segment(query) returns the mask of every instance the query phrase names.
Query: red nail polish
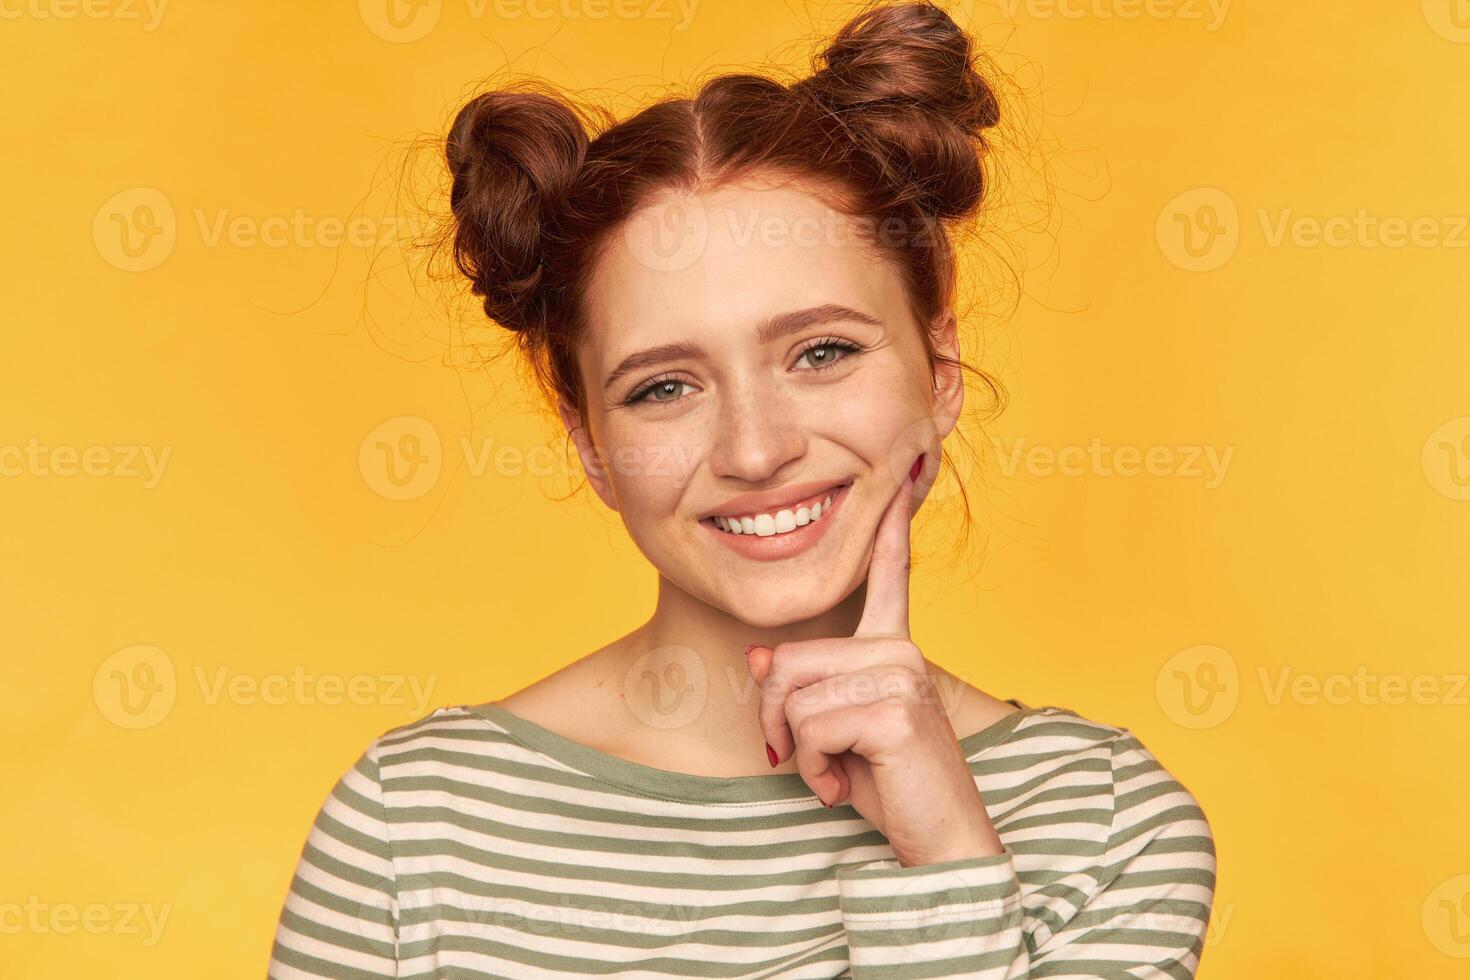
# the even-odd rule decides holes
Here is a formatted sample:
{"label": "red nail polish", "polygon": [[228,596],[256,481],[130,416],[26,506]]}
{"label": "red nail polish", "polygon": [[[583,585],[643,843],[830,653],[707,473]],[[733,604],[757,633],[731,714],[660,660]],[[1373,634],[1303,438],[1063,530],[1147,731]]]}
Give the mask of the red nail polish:
{"label": "red nail polish", "polygon": [[912,466],[909,476],[911,482],[915,482],[922,470],[922,466],[926,453],[921,453]]}
{"label": "red nail polish", "polygon": [[778,758],[773,748],[767,743],[765,743],[765,747],[768,759],[771,767],[778,765]]}

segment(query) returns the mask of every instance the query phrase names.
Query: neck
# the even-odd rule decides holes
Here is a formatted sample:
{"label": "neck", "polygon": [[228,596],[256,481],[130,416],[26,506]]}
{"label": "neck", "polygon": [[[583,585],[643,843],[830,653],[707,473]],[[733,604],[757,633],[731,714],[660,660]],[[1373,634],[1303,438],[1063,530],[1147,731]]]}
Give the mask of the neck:
{"label": "neck", "polygon": [[[744,651],[750,642],[772,647],[787,641],[852,635],[860,619],[866,591],[865,584],[821,616],[773,628],[755,628],[722,610],[707,604],[660,575],[657,608],[646,623],[607,648],[613,677],[621,680],[629,735],[634,741],[653,736],[681,755],[687,752],[687,770],[755,773],[765,766],[763,739],[757,720],[759,691],[746,666]],[[776,771],[795,771],[789,760]]]}

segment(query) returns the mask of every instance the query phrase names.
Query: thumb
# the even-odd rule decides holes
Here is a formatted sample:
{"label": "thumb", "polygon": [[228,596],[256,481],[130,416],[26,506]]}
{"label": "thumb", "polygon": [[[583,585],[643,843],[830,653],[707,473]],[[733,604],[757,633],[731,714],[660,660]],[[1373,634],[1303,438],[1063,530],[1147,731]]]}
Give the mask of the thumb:
{"label": "thumb", "polygon": [[748,669],[758,685],[763,683],[769,671],[773,657],[773,651],[769,648],[759,644],[752,643],[746,649],[746,660]]}

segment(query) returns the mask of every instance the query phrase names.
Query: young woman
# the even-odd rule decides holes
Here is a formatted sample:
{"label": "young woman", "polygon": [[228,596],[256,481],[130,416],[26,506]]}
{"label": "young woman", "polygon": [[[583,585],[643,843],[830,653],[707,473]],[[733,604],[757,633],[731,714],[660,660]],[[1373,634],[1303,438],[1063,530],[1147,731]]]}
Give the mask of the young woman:
{"label": "young woman", "polygon": [[998,122],[997,99],[975,69],[969,38],[937,7],[919,3],[870,9],[839,31],[812,76],[789,86],[755,75],[726,76],[589,135],[582,116],[564,101],[528,90],[491,91],[463,106],[448,136],[456,260],[493,321],[512,330],[558,408],[598,497],[616,511],[660,577],[657,607],[642,627],[500,702],[443,709],[375,740],[327,798],[307,841],[280,920],[270,971],[276,977],[989,977],[1188,978],[1196,973],[1214,890],[1213,837],[1197,802],[1126,729],[984,693],[928,661],[908,630],[909,524],[934,478],[963,401],[950,230],[982,210],[984,131]]}

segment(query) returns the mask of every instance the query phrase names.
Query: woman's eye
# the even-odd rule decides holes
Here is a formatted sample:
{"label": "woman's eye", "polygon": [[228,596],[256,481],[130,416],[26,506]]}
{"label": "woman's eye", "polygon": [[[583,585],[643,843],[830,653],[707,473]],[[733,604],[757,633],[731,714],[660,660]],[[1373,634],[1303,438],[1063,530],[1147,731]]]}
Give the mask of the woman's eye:
{"label": "woman's eye", "polygon": [[[813,345],[799,355],[798,362],[806,361],[810,366],[807,370],[818,371],[832,366],[856,353],[860,353],[865,349],[849,342],[833,340]],[[691,387],[688,383],[678,379],[668,378],[650,382],[627,397],[626,404],[631,405],[648,402],[671,403],[682,399],[681,389]]]}
{"label": "woman's eye", "polygon": [[815,345],[804,351],[798,361],[806,359],[815,371],[836,363],[861,350],[858,346],[845,342],[833,341]]}
{"label": "woman's eye", "polygon": [[663,402],[670,402],[678,400],[678,397],[661,397],[672,392],[676,393],[680,387],[688,387],[685,382],[675,379],[669,379],[655,382],[642,389],[628,400],[630,404],[646,401]]}

